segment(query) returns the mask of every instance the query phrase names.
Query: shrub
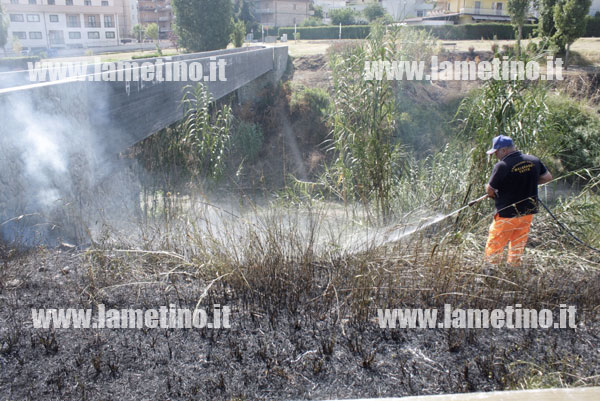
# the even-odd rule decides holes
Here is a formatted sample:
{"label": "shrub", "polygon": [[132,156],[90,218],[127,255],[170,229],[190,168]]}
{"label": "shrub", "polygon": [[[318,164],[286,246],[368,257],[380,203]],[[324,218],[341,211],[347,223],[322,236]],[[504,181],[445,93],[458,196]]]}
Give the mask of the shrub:
{"label": "shrub", "polygon": [[242,47],[245,38],[246,30],[245,22],[241,19],[235,22],[232,22],[233,28],[231,35],[231,40],[236,48]]}
{"label": "shrub", "polygon": [[552,147],[558,152],[557,156],[564,171],[574,171],[582,168],[600,166],[600,137],[598,133],[600,129],[600,119],[587,111],[579,104],[571,99],[554,96],[547,101],[549,112],[549,130],[542,138],[545,147]]}
{"label": "shrub", "polygon": [[[424,29],[441,39],[460,40],[478,40],[482,39],[491,40],[509,40],[515,38],[514,29],[511,24],[495,23],[479,23],[475,24],[453,25],[431,26],[415,26],[415,28]],[[523,26],[523,36],[525,37],[533,31],[535,25],[528,24]]]}
{"label": "shrub", "polygon": [[600,37],[600,15],[597,13],[594,17],[590,16],[586,17],[587,21],[586,30],[584,37]]}
{"label": "shrub", "polygon": [[263,146],[264,138],[261,128],[257,124],[244,121],[240,121],[235,130],[232,140],[233,150],[249,163],[256,161]]}
{"label": "shrub", "polygon": [[[514,30],[511,24],[491,23],[480,23],[476,24],[432,26],[414,26],[413,29],[418,29],[427,31],[441,39],[448,40],[478,40],[482,39],[507,40],[514,39]],[[337,39],[339,36],[339,26],[321,26],[319,27],[300,27],[298,30],[304,39]],[[369,26],[363,25],[347,25],[342,27],[342,39],[363,39],[367,37],[370,31]],[[294,27],[284,27],[279,29],[279,35],[287,33],[289,37],[292,37]],[[523,36],[526,37],[533,33],[534,25],[525,25],[523,28]]]}
{"label": "shrub", "polygon": [[[339,39],[339,26],[318,26],[316,27],[298,27],[297,31],[303,39]],[[342,39],[363,39],[367,37],[370,31],[370,26],[354,25],[350,26],[342,26]],[[284,28],[279,28],[278,35],[286,34],[292,39],[294,32],[294,27],[282,27]]]}
{"label": "shrub", "polygon": [[504,44],[503,46],[502,44],[502,51],[503,55],[509,56],[509,57],[513,55],[514,53],[514,47],[511,45]]}
{"label": "shrub", "polygon": [[538,49],[536,42],[530,41],[527,45],[526,49],[528,53],[533,54],[537,53]]}
{"label": "shrub", "polygon": [[290,102],[291,113],[297,113],[310,112],[317,116],[323,116],[326,112],[330,103],[330,97],[326,90],[319,88],[302,88],[302,89],[295,91]]}
{"label": "shrub", "polygon": [[352,8],[348,7],[343,7],[345,8],[333,9],[330,12],[330,16],[333,24],[338,25],[340,24],[345,25],[351,25],[355,23],[355,19],[356,13]]}
{"label": "shrub", "polygon": [[18,57],[4,58],[0,59],[0,71],[7,70],[26,70],[29,62],[34,63],[40,61],[40,56],[31,56],[29,57]]}
{"label": "shrub", "polygon": [[304,20],[304,21],[301,26],[308,27],[322,26],[324,25],[321,18],[314,17],[310,17],[310,18]]}

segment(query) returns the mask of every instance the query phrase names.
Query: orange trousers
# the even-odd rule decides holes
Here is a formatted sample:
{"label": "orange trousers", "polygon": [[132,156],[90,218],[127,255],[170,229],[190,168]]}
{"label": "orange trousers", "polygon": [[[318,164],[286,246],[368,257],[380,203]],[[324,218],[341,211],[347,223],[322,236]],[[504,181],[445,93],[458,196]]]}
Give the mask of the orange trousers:
{"label": "orange trousers", "polygon": [[532,214],[523,216],[510,218],[506,218],[495,215],[494,220],[490,227],[488,239],[486,244],[485,253],[486,261],[495,264],[499,264],[502,260],[504,249],[509,242],[508,258],[507,262],[512,265],[520,265],[522,257],[528,237],[530,226],[533,218]]}

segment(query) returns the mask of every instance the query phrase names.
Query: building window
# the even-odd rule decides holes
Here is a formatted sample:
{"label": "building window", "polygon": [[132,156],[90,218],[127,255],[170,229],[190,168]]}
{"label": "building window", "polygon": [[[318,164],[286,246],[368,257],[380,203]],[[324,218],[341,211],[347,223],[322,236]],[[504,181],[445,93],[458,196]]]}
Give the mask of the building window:
{"label": "building window", "polygon": [[115,32],[106,32],[106,34],[105,34],[107,39],[114,39],[115,37]]}
{"label": "building window", "polygon": [[11,0],[10,3],[13,4],[19,4],[19,0]]}
{"label": "building window", "polygon": [[37,4],[37,0],[28,0],[28,4],[33,5]]}
{"label": "building window", "polygon": [[102,6],[109,6],[109,2],[105,0],[103,0],[101,3]]}
{"label": "building window", "polygon": [[80,27],[80,20],[79,15],[67,15],[67,26],[70,27]]}
{"label": "building window", "polygon": [[85,27],[100,27],[100,23],[97,17],[97,15],[86,15],[85,19],[86,23]]}
{"label": "building window", "polygon": [[49,15],[49,21],[52,22],[56,23],[59,22],[59,18],[58,15]]}
{"label": "building window", "polygon": [[13,22],[24,22],[24,18],[23,14],[10,14],[10,21]]}
{"label": "building window", "polygon": [[104,18],[104,26],[107,28],[114,27],[113,16],[111,15],[105,15]]}
{"label": "building window", "polygon": [[55,5],[55,0],[48,0],[48,5]]}
{"label": "building window", "polygon": [[30,22],[39,22],[40,20],[40,16],[37,14],[27,14],[27,21]]}
{"label": "building window", "polygon": [[13,37],[19,39],[23,39],[21,40],[27,39],[27,37],[26,32],[13,32]]}
{"label": "building window", "polygon": [[66,0],[66,5],[69,6],[73,6],[73,0]]}
{"label": "building window", "polygon": [[79,32],[69,32],[69,39],[81,39],[81,33]]}
{"label": "building window", "polygon": [[92,5],[91,0],[85,0],[84,3],[85,6],[90,6]]}
{"label": "building window", "polygon": [[93,31],[95,32],[88,32],[88,39],[100,39],[100,34],[101,33]]}
{"label": "building window", "polygon": [[42,32],[29,32],[29,39],[42,39]]}

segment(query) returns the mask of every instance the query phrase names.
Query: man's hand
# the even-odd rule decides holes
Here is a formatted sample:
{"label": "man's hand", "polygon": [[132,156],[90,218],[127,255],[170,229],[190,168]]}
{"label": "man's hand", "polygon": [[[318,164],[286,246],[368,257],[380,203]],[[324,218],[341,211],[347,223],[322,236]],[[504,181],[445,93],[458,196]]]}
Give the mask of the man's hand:
{"label": "man's hand", "polygon": [[552,175],[549,171],[545,171],[547,172],[545,173],[539,177],[538,181],[538,185],[541,185],[549,182],[553,179]]}
{"label": "man's hand", "polygon": [[496,196],[496,192],[488,183],[486,186],[486,191],[487,195],[491,198],[495,198]]}

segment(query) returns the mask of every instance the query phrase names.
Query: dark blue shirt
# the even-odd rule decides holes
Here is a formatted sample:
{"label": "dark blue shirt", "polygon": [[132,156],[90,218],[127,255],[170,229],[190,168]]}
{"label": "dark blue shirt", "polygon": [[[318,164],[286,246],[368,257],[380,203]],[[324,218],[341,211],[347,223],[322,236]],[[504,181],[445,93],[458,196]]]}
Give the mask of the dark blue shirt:
{"label": "dark blue shirt", "polygon": [[547,172],[547,168],[543,164],[537,157],[524,154],[518,151],[516,151],[506,156],[494,166],[489,184],[493,189],[497,190],[495,201],[496,210],[500,217],[515,217],[523,215],[534,214],[538,212],[538,183],[539,177]]}

